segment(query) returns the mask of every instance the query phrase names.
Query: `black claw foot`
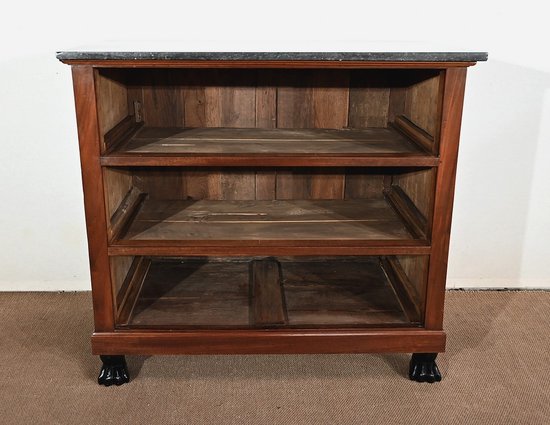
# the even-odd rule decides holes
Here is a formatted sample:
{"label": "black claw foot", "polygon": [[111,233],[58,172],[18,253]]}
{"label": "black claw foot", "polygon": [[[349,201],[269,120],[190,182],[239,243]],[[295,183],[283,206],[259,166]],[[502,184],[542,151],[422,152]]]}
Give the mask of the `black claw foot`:
{"label": "black claw foot", "polygon": [[106,386],[116,385],[118,386],[129,382],[129,376],[125,357],[121,355],[101,355],[100,358],[103,363],[98,379],[98,384]]}
{"label": "black claw foot", "polygon": [[413,353],[410,363],[409,374],[410,379],[417,382],[427,382],[432,383],[441,381],[442,377],[435,361],[437,353]]}

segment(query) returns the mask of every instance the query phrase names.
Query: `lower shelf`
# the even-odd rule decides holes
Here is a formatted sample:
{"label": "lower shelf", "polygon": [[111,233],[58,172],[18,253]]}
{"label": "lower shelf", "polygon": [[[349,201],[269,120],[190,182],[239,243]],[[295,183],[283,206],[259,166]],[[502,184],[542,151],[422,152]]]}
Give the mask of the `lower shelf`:
{"label": "lower shelf", "polygon": [[142,257],[129,280],[117,320],[117,329],[251,329],[266,328],[403,327],[420,326],[420,310],[406,293],[407,282],[402,282],[403,276],[394,270],[392,257],[354,257],[324,258],[320,257],[238,258],[186,258],[174,259]]}

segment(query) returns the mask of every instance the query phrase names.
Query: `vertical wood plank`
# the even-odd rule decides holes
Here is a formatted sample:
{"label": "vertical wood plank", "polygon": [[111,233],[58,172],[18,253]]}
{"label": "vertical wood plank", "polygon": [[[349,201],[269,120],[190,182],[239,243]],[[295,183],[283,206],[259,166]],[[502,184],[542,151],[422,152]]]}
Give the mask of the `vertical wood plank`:
{"label": "vertical wood plank", "polygon": [[206,199],[219,200],[223,199],[222,176],[222,172],[218,170],[210,170],[207,176],[207,195]]}
{"label": "vertical wood plank", "polygon": [[382,196],[384,185],[384,176],[373,174],[367,174],[360,170],[348,169],[346,174],[345,195],[345,199],[366,199],[381,198]]}
{"label": "vertical wood plank", "polygon": [[[349,87],[349,71],[313,70],[301,70],[286,74],[278,90],[277,101],[277,127],[282,128],[345,128],[348,124]],[[342,199],[344,195],[344,174],[318,170],[310,176],[289,171],[277,172],[277,199],[296,199],[303,195],[305,199]]]}
{"label": "vertical wood plank", "polygon": [[[256,99],[256,109],[255,113],[256,119],[255,127],[260,128],[277,128],[277,92],[275,74],[270,70],[260,70],[257,74]],[[256,172],[255,182],[256,200],[272,200],[276,199],[276,171],[272,170],[263,170]]]}
{"label": "vertical wood plank", "polygon": [[272,200],[276,199],[276,189],[277,175],[275,171],[256,171],[255,199],[260,200]]}
{"label": "vertical wood plank", "polygon": [[[255,75],[249,70],[245,71],[233,71],[226,77],[231,79],[227,85],[220,86],[220,126],[224,127],[243,128],[253,128],[256,124],[256,89],[255,85],[250,83],[255,81]],[[227,83],[223,77],[221,83]]]}
{"label": "vertical wood plank", "polygon": [[286,321],[284,307],[281,271],[280,265],[277,260],[269,259],[255,260],[251,262],[251,276],[253,323],[257,326],[265,326],[284,325]]}
{"label": "vertical wood plank", "polygon": [[205,88],[195,70],[186,70],[183,77],[185,82],[182,88],[182,94],[184,106],[184,122],[186,126],[192,128],[205,127],[207,114],[206,111],[206,95]]}
{"label": "vertical wood plank", "polygon": [[246,170],[234,170],[236,171],[220,172],[220,189],[221,199],[230,200],[254,200],[256,195],[255,176],[255,172]]}
{"label": "vertical wood plank", "polygon": [[[348,127],[348,117],[350,76],[349,71],[331,70],[316,70],[313,81],[314,86],[313,93],[314,127],[317,128],[330,128],[339,129]],[[311,179],[311,199],[344,199],[345,177],[343,169],[323,169],[313,172]]]}
{"label": "vertical wood plank", "polygon": [[343,168],[334,168],[328,169],[318,169],[312,173],[311,182],[311,188],[310,199],[344,199],[344,192],[345,176]]}
{"label": "vertical wood plank", "polygon": [[313,107],[313,128],[327,128],[340,129],[348,126],[349,88],[350,83],[349,78],[349,71],[323,70],[316,70],[313,79],[313,91],[312,95]]}
{"label": "vertical wood plank", "polygon": [[143,118],[147,126],[156,127],[182,127],[185,125],[184,118],[184,103],[178,81],[177,75],[169,70],[155,69],[150,75],[150,80],[147,85],[143,87],[142,91],[143,103]]}
{"label": "vertical wood plank", "polygon": [[285,169],[277,171],[276,180],[276,199],[284,200],[297,199],[310,199],[311,187],[311,175],[305,173],[299,169]]}
{"label": "vertical wood plank", "polygon": [[308,70],[294,70],[292,71],[287,71],[280,75],[280,80],[277,92],[277,128],[314,128],[313,89],[311,86],[312,71]]}
{"label": "vertical wood plank", "polygon": [[182,199],[198,200],[205,199],[210,199],[209,194],[209,181],[208,177],[210,172],[206,170],[181,170],[181,177],[183,186],[182,195]]}
{"label": "vertical wood plank", "polygon": [[454,192],[454,188],[458,151],[466,75],[466,68],[448,68],[445,72],[445,78],[442,109],[440,141],[440,164],[437,171],[432,227],[432,250],[428,278],[425,327],[429,330],[442,330],[446,277]]}
{"label": "vertical wood plank", "polygon": [[386,88],[353,88],[350,93],[350,105],[349,126],[354,128],[387,127],[390,98],[390,90]]}
{"label": "vertical wood plank", "polygon": [[[313,71],[307,70],[292,70],[280,74],[277,92],[277,128],[312,128],[314,124],[313,97],[313,88],[305,83],[310,80]],[[277,171],[276,182],[276,199],[309,199],[311,180],[309,176],[299,172],[299,169],[285,169]]]}
{"label": "vertical wood plank", "polygon": [[[207,108],[207,124],[213,126],[241,128],[253,128],[256,123],[256,87],[250,83],[255,77],[250,70],[217,71],[216,77],[219,87],[207,87],[207,104],[212,104],[213,108]],[[255,198],[255,172],[242,169],[238,172],[221,172],[217,174],[220,199],[241,200],[250,200]],[[212,181],[211,185],[216,187],[216,182]],[[211,179],[215,179],[217,175],[213,175]]]}
{"label": "vertical wood plank", "polygon": [[89,253],[94,311],[94,324],[96,332],[114,331],[114,308],[109,258],[107,252],[108,243],[107,237],[106,207],[104,199],[104,193],[103,178],[99,160],[100,152],[100,140],[94,70],[92,66],[72,66],[73,83],[76,111],[82,173],[85,211]]}
{"label": "vertical wood plank", "polygon": [[256,79],[255,98],[255,128],[268,128],[272,129],[277,127],[277,95],[276,80],[272,71],[268,70],[262,70],[257,73]]}
{"label": "vertical wood plank", "polygon": [[256,126],[256,86],[250,82],[255,81],[255,75],[251,71],[235,70],[203,70],[199,72],[195,70],[187,70],[184,79],[185,83],[181,93],[185,107],[185,119],[187,127],[216,127],[251,128]]}
{"label": "vertical wood plank", "polygon": [[222,87],[218,86],[206,86],[202,89],[204,90],[205,108],[205,116],[204,121],[206,127],[222,127]]}
{"label": "vertical wood plank", "polygon": [[[256,125],[256,70],[232,70],[228,75],[225,71],[222,78],[224,84],[221,90],[221,126],[225,127],[248,128],[254,128]],[[221,183],[223,190],[223,195],[224,199],[242,200],[251,200],[255,199],[256,183],[256,176],[255,172],[248,169],[243,169],[230,172],[223,173],[221,177]],[[231,80],[226,82],[225,77]]]}
{"label": "vertical wood plank", "polygon": [[353,128],[387,127],[390,102],[390,91],[386,75],[377,71],[356,71],[351,74],[349,100],[349,126]]}

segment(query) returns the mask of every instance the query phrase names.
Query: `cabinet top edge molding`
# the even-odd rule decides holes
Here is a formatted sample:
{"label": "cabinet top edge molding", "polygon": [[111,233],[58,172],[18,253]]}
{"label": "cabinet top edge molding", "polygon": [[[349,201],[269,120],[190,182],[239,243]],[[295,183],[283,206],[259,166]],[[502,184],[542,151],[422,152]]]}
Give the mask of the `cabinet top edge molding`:
{"label": "cabinet top edge molding", "polygon": [[151,61],[158,62],[205,62],[205,64],[217,62],[227,62],[232,63],[247,62],[256,63],[315,62],[358,63],[362,62],[373,63],[416,63],[420,64],[437,63],[454,63],[459,66],[469,66],[478,61],[486,61],[488,57],[488,52],[182,52],[142,51],[138,52],[122,51],[63,51],[57,53],[57,59],[65,63],[75,64],[105,65],[110,63],[115,65],[119,62],[130,65]]}

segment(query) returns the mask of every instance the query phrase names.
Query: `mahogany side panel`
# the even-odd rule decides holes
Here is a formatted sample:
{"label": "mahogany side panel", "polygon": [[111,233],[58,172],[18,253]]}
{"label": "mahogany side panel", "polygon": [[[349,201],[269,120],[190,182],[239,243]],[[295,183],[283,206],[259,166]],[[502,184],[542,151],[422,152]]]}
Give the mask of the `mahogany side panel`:
{"label": "mahogany side panel", "polygon": [[437,330],[442,329],[446,278],[455,180],[463,104],[466,74],[466,68],[452,68],[445,70],[445,75],[440,138],[440,165],[437,171],[432,230],[432,250],[428,278],[425,325],[427,329]]}
{"label": "mahogany side panel", "polygon": [[108,254],[107,223],[107,214],[105,202],[102,170],[99,162],[101,137],[98,120],[97,99],[94,75],[94,69],[90,66],[73,66],[72,71],[80,152],[84,199],[92,288],[92,294],[94,309],[94,321],[96,333],[114,330],[114,312],[110,266]]}

